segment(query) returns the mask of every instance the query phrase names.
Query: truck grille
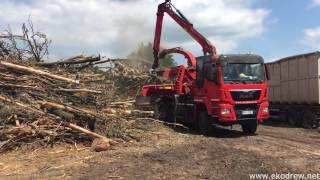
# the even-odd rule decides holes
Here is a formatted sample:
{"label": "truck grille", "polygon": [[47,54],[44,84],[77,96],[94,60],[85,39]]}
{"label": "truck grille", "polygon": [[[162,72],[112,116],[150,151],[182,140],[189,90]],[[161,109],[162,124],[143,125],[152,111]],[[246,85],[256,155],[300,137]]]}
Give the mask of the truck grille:
{"label": "truck grille", "polygon": [[[256,119],[257,117],[259,106],[258,104],[238,104],[234,105],[234,110],[235,108],[236,115],[238,119]],[[253,114],[243,115],[243,111],[253,111]]]}
{"label": "truck grille", "polygon": [[232,90],[234,91],[230,91],[232,97],[234,101],[252,101],[257,100],[259,99],[261,94],[261,90]]}

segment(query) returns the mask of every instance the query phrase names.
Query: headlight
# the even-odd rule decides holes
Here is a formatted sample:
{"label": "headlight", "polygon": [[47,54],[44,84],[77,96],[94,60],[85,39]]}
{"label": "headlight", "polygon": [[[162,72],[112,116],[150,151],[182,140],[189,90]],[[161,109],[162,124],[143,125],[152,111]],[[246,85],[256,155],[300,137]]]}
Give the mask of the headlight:
{"label": "headlight", "polygon": [[264,113],[268,113],[269,112],[269,108],[268,107],[264,107],[262,111]]}
{"label": "headlight", "polygon": [[221,114],[223,115],[230,114],[230,110],[225,108],[224,108],[222,109],[221,110]]}

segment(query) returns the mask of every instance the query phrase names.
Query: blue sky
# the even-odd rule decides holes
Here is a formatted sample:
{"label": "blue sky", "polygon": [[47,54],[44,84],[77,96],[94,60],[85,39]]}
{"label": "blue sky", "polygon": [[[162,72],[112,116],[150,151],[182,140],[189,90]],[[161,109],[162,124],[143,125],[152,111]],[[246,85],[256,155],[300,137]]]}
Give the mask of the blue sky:
{"label": "blue sky", "polygon": [[261,7],[269,9],[271,11],[269,19],[271,22],[267,23],[266,31],[258,37],[242,40],[238,49],[241,52],[245,51],[249,51],[256,52],[263,55],[267,60],[274,59],[281,57],[318,50],[320,50],[320,47],[311,47],[302,42],[304,38],[305,34],[305,29],[315,28],[320,27],[320,6],[317,6],[308,0],[263,0],[255,4],[255,7]]}
{"label": "blue sky", "polygon": [[[142,42],[152,42],[156,17],[156,6],[163,0],[53,0],[1,0],[0,5],[0,33],[10,25],[13,31],[19,33],[23,22],[30,16],[36,28],[41,31],[46,33],[52,41],[50,59],[56,59],[63,58],[82,53],[89,54],[100,54],[110,57],[124,57],[136,49],[137,45]],[[189,18],[200,32],[216,45],[219,54],[236,53],[253,53],[262,55],[267,61],[274,60],[287,56],[313,51],[320,50],[320,0],[187,0],[171,0]],[[197,43],[188,36],[185,32],[166,16],[164,20],[163,36],[161,46],[168,48],[180,46],[192,52],[196,55],[201,55],[201,49]]]}

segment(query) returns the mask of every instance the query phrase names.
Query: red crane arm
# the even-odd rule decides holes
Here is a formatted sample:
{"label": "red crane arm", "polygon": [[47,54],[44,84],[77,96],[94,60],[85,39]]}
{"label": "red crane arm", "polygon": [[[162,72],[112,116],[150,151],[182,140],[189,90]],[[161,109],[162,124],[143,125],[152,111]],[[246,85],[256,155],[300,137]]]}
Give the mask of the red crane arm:
{"label": "red crane arm", "polygon": [[[166,13],[173,19],[189,34],[202,46],[203,52],[206,56],[206,54],[210,54],[214,56],[216,55],[216,50],[215,46],[213,46],[209,40],[208,40],[194,28],[192,23],[190,23],[184,15],[172,5],[170,0],[167,0],[163,3],[159,4],[158,8],[157,17],[156,27],[155,32],[153,48],[154,59],[154,63],[152,68],[154,69],[158,67],[158,63],[160,46],[161,37],[163,20],[164,13]],[[173,9],[174,7],[175,11]]]}

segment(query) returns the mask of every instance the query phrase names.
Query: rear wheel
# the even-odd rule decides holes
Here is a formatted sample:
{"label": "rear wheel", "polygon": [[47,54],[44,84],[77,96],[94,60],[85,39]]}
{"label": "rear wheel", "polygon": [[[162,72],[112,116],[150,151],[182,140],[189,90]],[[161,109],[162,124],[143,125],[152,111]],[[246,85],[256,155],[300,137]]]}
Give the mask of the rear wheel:
{"label": "rear wheel", "polygon": [[193,107],[191,108],[187,108],[184,110],[184,114],[183,119],[184,119],[183,124],[189,128],[189,129],[194,131],[198,131],[199,127],[198,129],[198,123],[197,119],[194,119],[193,114]]}
{"label": "rear wheel", "polygon": [[206,136],[209,135],[210,131],[212,128],[211,129],[211,124],[209,122],[209,117],[207,113],[208,112],[203,111],[199,113],[198,125],[200,133]]}
{"label": "rear wheel", "polygon": [[290,109],[288,112],[287,116],[287,120],[290,125],[293,126],[301,126],[302,122],[301,120],[301,116],[299,112],[298,111],[294,109]]}
{"label": "rear wheel", "polygon": [[157,105],[156,108],[156,117],[163,121],[171,123],[174,121],[174,107],[173,103],[169,100],[160,100]]}
{"label": "rear wheel", "polygon": [[311,110],[307,110],[307,111],[303,113],[303,117],[302,126],[306,128],[318,128],[319,126],[319,121],[315,112]]}
{"label": "rear wheel", "polygon": [[258,124],[258,122],[255,118],[255,120],[250,120],[241,125],[243,132],[247,134],[254,134],[256,132]]}

